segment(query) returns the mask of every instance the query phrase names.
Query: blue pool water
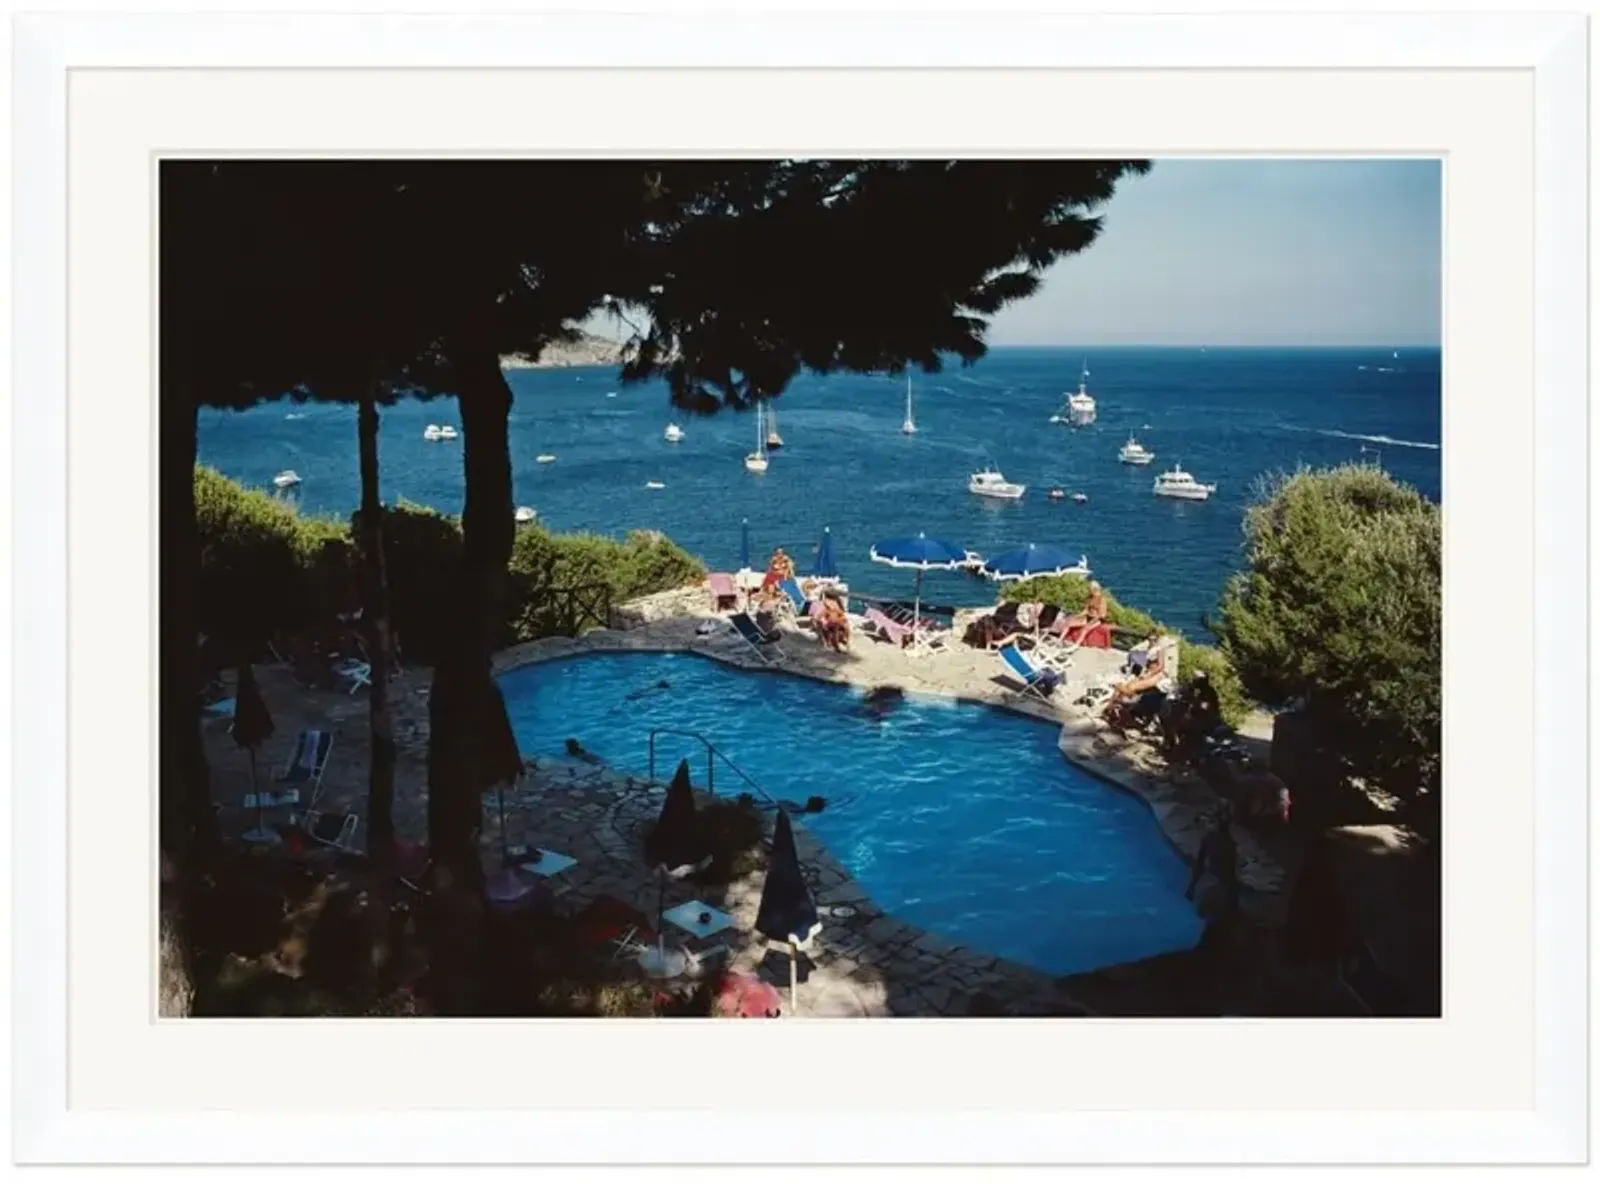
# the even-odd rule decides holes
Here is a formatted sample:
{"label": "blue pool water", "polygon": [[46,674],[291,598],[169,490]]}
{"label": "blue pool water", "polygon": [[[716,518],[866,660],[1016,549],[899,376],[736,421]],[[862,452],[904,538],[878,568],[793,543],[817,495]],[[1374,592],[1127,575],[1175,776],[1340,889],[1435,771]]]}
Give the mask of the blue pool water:
{"label": "blue pool water", "polygon": [[[1057,750],[1055,726],[982,705],[910,695],[881,722],[866,711],[860,692],[796,677],[744,672],[689,654],[614,654],[572,658],[520,668],[501,679],[514,728],[524,753],[559,755],[568,736],[621,770],[646,771],[650,729],[673,726],[701,732],[773,797],[801,801],[815,793],[827,798],[828,808],[804,820],[878,904],[903,919],[949,939],[1057,974],[1079,972],[1194,945],[1201,925],[1183,895],[1188,872],[1143,802],[1071,765]],[[657,774],[664,779],[682,758],[688,758],[697,783],[705,783],[705,750],[693,740],[663,735],[657,739]],[[731,795],[744,788],[730,771],[718,768],[716,790]]]}

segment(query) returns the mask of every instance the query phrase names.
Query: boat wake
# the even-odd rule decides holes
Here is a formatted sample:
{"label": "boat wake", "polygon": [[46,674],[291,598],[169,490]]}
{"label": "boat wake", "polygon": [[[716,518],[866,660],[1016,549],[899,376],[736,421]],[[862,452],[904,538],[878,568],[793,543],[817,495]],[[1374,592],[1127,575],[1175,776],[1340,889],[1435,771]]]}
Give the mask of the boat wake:
{"label": "boat wake", "polygon": [[1384,435],[1375,435],[1352,433],[1331,429],[1314,429],[1316,434],[1339,438],[1400,447],[1406,447],[1437,451],[1441,448],[1441,444],[1398,439]]}

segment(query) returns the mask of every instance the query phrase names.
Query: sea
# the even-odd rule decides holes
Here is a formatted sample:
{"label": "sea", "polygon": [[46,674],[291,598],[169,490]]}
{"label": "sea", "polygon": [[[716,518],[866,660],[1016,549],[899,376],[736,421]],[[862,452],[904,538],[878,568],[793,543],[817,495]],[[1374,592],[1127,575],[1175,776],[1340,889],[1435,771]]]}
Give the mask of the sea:
{"label": "sea", "polygon": [[[826,526],[839,567],[855,593],[909,597],[914,574],[871,561],[874,542],[923,533],[990,556],[1029,543],[1058,545],[1087,558],[1091,571],[1119,598],[1200,639],[1228,577],[1242,565],[1242,516],[1270,474],[1349,462],[1375,463],[1436,502],[1441,498],[1441,355],[1425,348],[994,348],[977,364],[912,376],[917,435],[902,434],[906,380],[882,375],[802,375],[774,404],[784,446],[759,476],[742,465],[757,443],[755,413],[691,417],[670,408],[664,383],[623,386],[609,368],[519,369],[507,371],[515,399],[510,421],[515,503],[533,507],[546,528],[621,537],[634,528],[661,531],[719,571],[738,568],[742,520],[748,520],[755,566],[780,545],[806,570]],[[267,488],[278,470],[294,468],[303,484],[282,495],[308,512],[346,516],[360,500],[355,407],[281,401],[239,412],[203,410],[199,426],[199,460],[251,486]],[[381,495],[459,513],[463,503],[462,442],[423,440],[427,424],[460,424],[453,399],[406,400],[381,412]],[[930,573],[923,598],[952,607],[990,603],[996,586],[967,574]],[[1153,478],[1176,464],[1217,489],[1204,503],[1154,497]],[[988,463],[1028,489],[1020,501],[992,501],[967,492],[968,475]],[[1051,423],[1085,368],[1099,417],[1087,428]],[[1157,457],[1148,467],[1119,464],[1117,452],[1131,434]],[[1083,503],[1048,498],[1051,488],[1087,495]],[[662,438],[669,421],[687,433],[676,445]]]}

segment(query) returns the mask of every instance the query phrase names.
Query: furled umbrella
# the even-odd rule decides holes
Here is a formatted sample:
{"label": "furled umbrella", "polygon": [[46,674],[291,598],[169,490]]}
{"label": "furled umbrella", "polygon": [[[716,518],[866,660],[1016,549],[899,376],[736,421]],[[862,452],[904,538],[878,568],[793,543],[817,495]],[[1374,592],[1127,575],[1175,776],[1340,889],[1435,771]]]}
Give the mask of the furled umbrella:
{"label": "furled umbrella", "polygon": [[755,925],[757,931],[769,940],[787,944],[790,960],[791,1014],[797,1014],[798,957],[800,949],[809,944],[821,929],[818,910],[801,870],[792,825],[787,810],[780,808],[774,832],[772,852]]}
{"label": "furled umbrella", "polygon": [[1013,549],[991,558],[983,566],[983,573],[991,579],[1002,582],[1028,579],[1041,576],[1088,575],[1089,571],[1086,557],[1082,555],[1074,556],[1061,546],[1029,544],[1024,547]]}
{"label": "furled umbrella", "polygon": [[246,663],[239,668],[236,691],[234,721],[229,732],[237,745],[249,751],[251,794],[257,808],[257,826],[243,835],[245,841],[254,844],[275,844],[280,840],[276,832],[266,827],[264,819],[265,800],[257,785],[257,749],[275,732],[274,724],[250,665]]}
{"label": "furled umbrella", "polygon": [[682,950],[667,950],[664,937],[666,882],[669,877],[681,879],[707,866],[711,859],[700,823],[690,780],[689,764],[686,759],[681,761],[668,788],[660,817],[645,841],[645,856],[654,866],[659,879],[657,931],[657,946],[641,954],[640,965],[653,977],[671,977],[683,973],[689,958]]}
{"label": "furled umbrella", "polygon": [[476,689],[480,703],[474,715],[480,729],[474,772],[475,790],[481,793],[492,785],[497,795],[501,852],[501,867],[485,881],[485,892],[491,903],[500,906],[512,906],[524,900],[534,889],[511,865],[505,810],[505,789],[519,780],[525,767],[500,687],[491,677],[485,676]]}
{"label": "furled umbrella", "polygon": [[873,545],[869,553],[872,560],[895,567],[913,569],[917,572],[913,620],[913,639],[920,628],[920,603],[923,575],[929,571],[960,569],[967,557],[964,549],[946,541],[928,538],[923,532],[915,537],[886,540]]}
{"label": "furled umbrella", "polygon": [[836,580],[838,575],[830,529],[825,526],[823,538],[817,549],[815,561],[810,574],[816,579]]}

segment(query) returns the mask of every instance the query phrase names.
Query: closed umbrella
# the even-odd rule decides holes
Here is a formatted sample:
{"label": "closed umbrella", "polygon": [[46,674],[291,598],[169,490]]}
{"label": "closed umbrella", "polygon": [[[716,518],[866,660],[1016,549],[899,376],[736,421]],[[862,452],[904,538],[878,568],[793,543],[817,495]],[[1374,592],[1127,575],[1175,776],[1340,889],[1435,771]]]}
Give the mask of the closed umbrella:
{"label": "closed umbrella", "polygon": [[915,589],[913,639],[920,626],[920,598],[923,576],[929,570],[956,570],[965,562],[966,554],[964,549],[946,541],[928,538],[923,532],[915,537],[886,540],[873,545],[869,553],[873,561],[901,568],[912,568],[917,572]]}
{"label": "closed umbrella", "polygon": [[998,581],[1021,580],[1040,576],[1089,575],[1086,556],[1075,556],[1060,546],[1030,544],[1024,547],[1011,550],[990,558],[983,566],[984,575]]}
{"label": "closed umbrella", "polygon": [[526,898],[535,889],[511,866],[506,821],[504,793],[507,786],[515,784],[523,773],[523,759],[500,688],[492,678],[485,674],[476,688],[477,706],[473,713],[479,732],[473,771],[474,789],[479,795],[492,785],[497,795],[502,867],[484,883],[486,895],[496,905],[514,905]]}
{"label": "closed umbrella", "polygon": [[680,879],[705,867],[710,861],[705,838],[701,829],[690,780],[689,764],[686,759],[681,761],[668,788],[662,811],[645,844],[645,856],[655,867],[659,880],[657,932],[658,945],[640,956],[640,964],[650,975],[669,978],[683,972],[687,964],[687,956],[680,950],[667,951],[664,939],[666,881],[668,877]]}
{"label": "closed umbrella", "polygon": [[787,810],[780,807],[774,833],[772,853],[755,924],[756,930],[770,940],[786,943],[790,953],[791,1014],[797,1014],[798,956],[800,947],[807,945],[820,930],[821,925],[816,905],[801,870],[791,822]]}
{"label": "closed umbrella", "polygon": [[816,553],[816,557],[810,574],[815,578],[833,580],[838,579],[838,573],[831,536],[831,530],[825,526],[823,537]]}
{"label": "closed umbrella", "polygon": [[252,667],[247,663],[240,667],[237,681],[234,721],[229,732],[237,745],[249,751],[251,791],[257,809],[257,826],[243,835],[245,841],[256,844],[272,844],[279,841],[278,835],[264,825],[264,799],[257,786],[256,756],[259,746],[275,732],[274,724],[254,676]]}

